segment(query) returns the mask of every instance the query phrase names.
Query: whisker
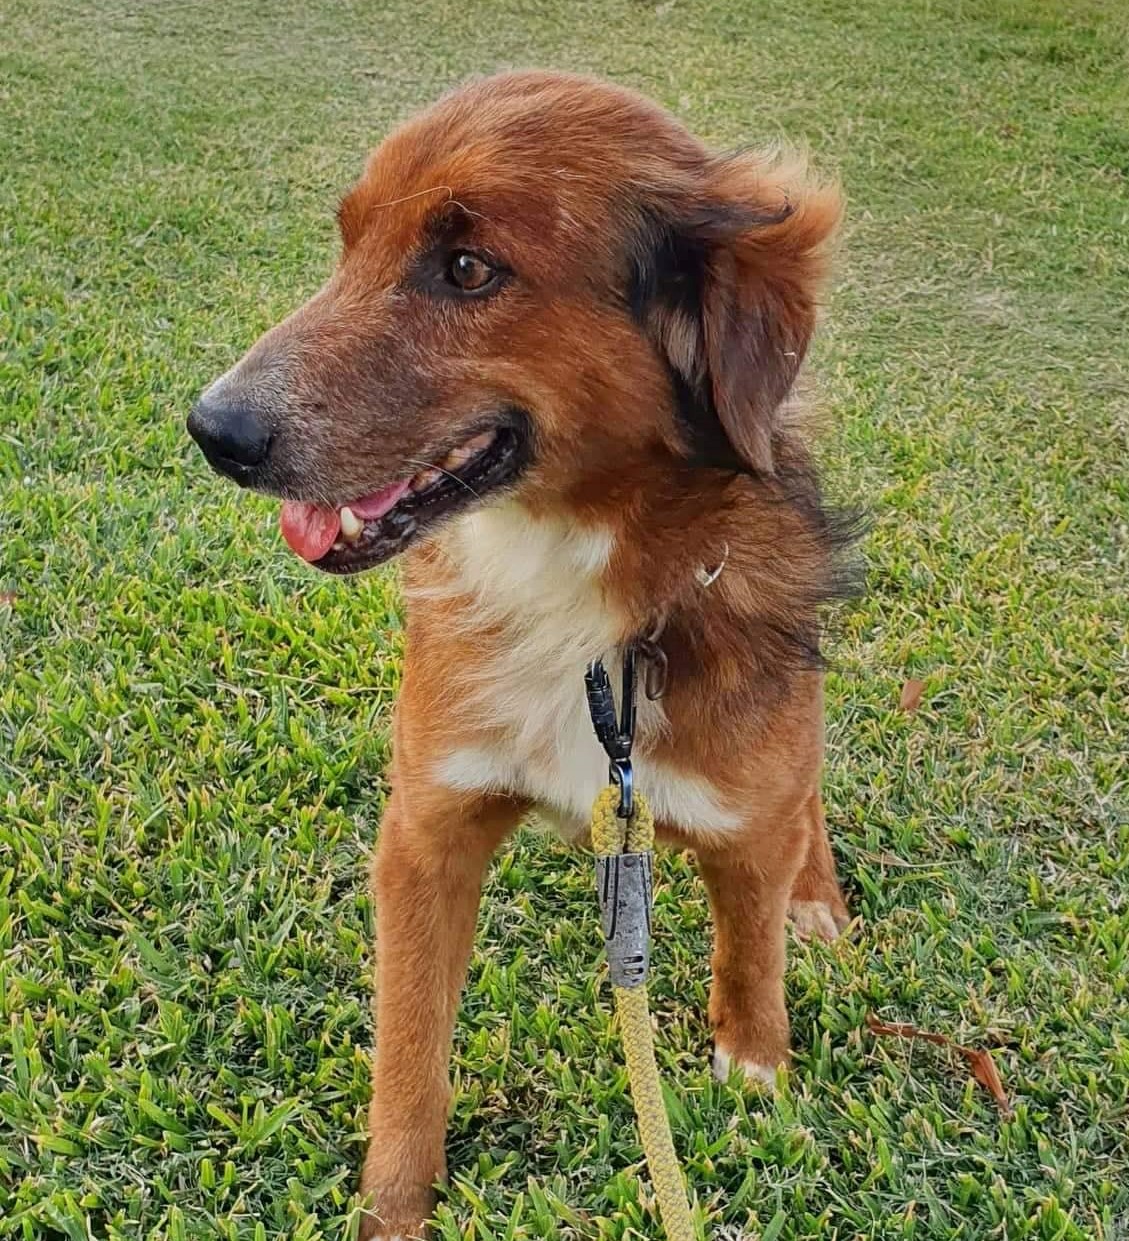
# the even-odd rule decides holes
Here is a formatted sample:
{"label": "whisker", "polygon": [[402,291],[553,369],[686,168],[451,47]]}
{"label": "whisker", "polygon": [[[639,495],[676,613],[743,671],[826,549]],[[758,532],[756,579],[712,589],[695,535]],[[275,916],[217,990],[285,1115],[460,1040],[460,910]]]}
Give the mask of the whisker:
{"label": "whisker", "polygon": [[484,220],[488,218],[482,213],[473,210],[467,207],[461,202],[452,196],[449,200],[449,203],[453,204],[461,209],[466,215],[475,217]]}
{"label": "whisker", "polygon": [[462,486],[476,498],[481,499],[481,495],[463,479],[456,474],[446,469],[442,466],[434,463],[412,458],[404,459],[410,464],[415,464],[423,468],[428,468],[437,470]]}
{"label": "whisker", "polygon": [[450,202],[453,198],[453,189],[446,185],[437,185],[385,202],[371,204],[370,210],[379,209],[400,204],[416,198],[440,191],[446,191]]}
{"label": "whisker", "polygon": [[488,218],[481,213],[469,208],[465,204],[454,198],[454,193],[452,187],[447,185],[437,185],[395,199],[370,205],[370,210],[377,210],[401,204],[423,196],[438,192],[446,192],[448,202],[458,207],[467,215],[482,219]]}

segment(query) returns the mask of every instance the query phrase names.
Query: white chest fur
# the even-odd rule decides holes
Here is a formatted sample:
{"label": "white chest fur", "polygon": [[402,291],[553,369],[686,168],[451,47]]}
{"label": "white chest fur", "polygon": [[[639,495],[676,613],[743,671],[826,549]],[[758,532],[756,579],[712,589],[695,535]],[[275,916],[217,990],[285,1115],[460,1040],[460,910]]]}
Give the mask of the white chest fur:
{"label": "white chest fur", "polygon": [[[459,589],[474,598],[469,624],[499,626],[506,640],[490,643],[491,654],[471,671],[475,713],[482,725],[482,733],[444,755],[435,774],[445,786],[464,791],[507,792],[531,798],[565,836],[576,836],[586,825],[593,800],[607,781],[607,760],[592,731],[583,685],[583,670],[595,657],[610,660],[626,628],[606,599],[601,582],[614,546],[611,532],[533,518],[518,504],[510,502],[471,513],[449,531],[448,550],[460,573]],[[691,832],[722,833],[739,826],[739,817],[724,806],[708,781],[692,772],[682,772],[648,758],[648,741],[668,726],[660,704],[640,702],[635,764],[637,786],[645,793],[658,820]]]}

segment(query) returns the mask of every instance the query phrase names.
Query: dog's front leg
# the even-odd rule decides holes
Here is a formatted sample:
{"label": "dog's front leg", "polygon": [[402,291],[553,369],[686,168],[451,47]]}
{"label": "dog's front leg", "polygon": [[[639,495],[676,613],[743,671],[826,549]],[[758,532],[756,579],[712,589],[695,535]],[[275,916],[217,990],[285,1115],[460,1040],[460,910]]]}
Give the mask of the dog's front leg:
{"label": "dog's front leg", "polygon": [[411,783],[393,794],[384,817],[372,875],[377,921],[376,986],[376,1044],[369,1123],[370,1140],[362,1177],[367,1213],[361,1237],[376,1241],[422,1237],[435,1200],[433,1185],[445,1176],[445,1133],[450,1090],[448,1062],[458,1000],[471,950],[483,876],[493,852],[519,819],[523,807],[512,800],[497,798],[468,799],[435,787],[418,788]]}

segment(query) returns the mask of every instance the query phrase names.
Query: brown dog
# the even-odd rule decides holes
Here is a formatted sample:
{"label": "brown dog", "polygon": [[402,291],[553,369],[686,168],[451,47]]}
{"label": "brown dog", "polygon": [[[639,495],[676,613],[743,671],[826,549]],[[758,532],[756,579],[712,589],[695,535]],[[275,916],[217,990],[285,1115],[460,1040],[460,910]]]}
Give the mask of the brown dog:
{"label": "brown dog", "polygon": [[826,247],[841,213],[837,190],[810,182],[800,164],[748,154],[716,157],[655,105],[621,88],[571,75],[524,72],[479,81],[448,96],[385,140],[341,206],[342,260],[326,286],[205,391],[188,424],[211,463],[240,483],[283,496],[282,533],[299,555],[330,573],[356,573],[405,550],[409,629],[391,784],[373,875],[379,932],[371,1139],[362,1180],[373,1210],[366,1235],[387,1239],[421,1234],[443,1173],[449,1048],[485,870],[494,851],[533,806],[577,837],[608,771],[586,711],[582,673],[594,657],[615,661],[627,641],[651,635],[667,667],[665,696],[640,706],[635,773],[667,842],[696,851],[717,926],[711,1004],[716,1069],[770,1082],[789,1054],[783,983],[786,918],[829,937],[846,922],[821,808],[822,682],[818,666],[819,606],[838,592],[841,530],[824,512],[792,388],[813,331]]}

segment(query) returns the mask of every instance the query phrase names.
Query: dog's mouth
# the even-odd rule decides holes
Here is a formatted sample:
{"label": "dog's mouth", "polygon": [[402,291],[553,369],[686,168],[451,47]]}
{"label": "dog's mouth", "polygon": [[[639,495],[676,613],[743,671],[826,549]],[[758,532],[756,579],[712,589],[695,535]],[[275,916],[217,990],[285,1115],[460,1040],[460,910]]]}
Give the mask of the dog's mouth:
{"label": "dog's mouth", "polygon": [[336,508],[297,501],[284,501],[280,514],[280,528],[285,541],[303,559],[328,573],[351,574],[377,566],[405,550],[409,544],[443,520],[516,479],[528,461],[528,435],[521,420],[515,419],[477,433],[433,464],[425,464],[412,475]]}

